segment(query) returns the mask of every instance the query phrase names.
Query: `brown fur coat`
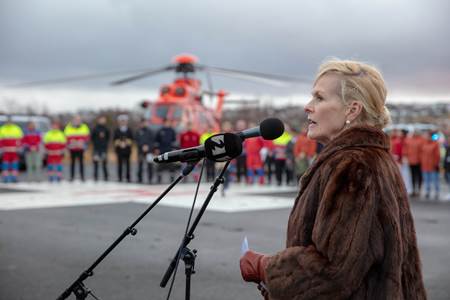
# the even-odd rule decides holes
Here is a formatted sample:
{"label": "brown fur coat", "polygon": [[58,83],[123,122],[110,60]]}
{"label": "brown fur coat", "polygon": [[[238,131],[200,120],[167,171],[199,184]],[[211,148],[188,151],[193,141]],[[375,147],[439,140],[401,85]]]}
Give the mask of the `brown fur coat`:
{"label": "brown fur coat", "polygon": [[404,185],[398,169],[389,152],[389,140],[383,132],[371,127],[353,127],[344,131],[326,146],[313,164],[301,179],[301,188],[290,215],[287,233],[287,248],[270,258],[266,269],[267,285],[271,299],[377,299],[427,299],[423,283],[414,225]]}

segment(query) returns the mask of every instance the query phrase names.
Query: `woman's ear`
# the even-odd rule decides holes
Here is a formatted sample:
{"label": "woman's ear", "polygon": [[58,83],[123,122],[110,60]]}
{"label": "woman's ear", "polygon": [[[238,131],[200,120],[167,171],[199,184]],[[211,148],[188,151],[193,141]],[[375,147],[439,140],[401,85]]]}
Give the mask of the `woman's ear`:
{"label": "woman's ear", "polygon": [[347,107],[347,113],[346,120],[352,122],[357,119],[360,114],[361,114],[363,107],[362,103],[359,101],[352,101]]}

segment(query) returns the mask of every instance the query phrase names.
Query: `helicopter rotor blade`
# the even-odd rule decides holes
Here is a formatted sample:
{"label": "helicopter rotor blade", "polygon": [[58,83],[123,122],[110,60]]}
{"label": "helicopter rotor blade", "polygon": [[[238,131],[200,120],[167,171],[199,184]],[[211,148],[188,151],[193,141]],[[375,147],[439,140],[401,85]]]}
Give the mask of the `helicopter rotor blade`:
{"label": "helicopter rotor blade", "polygon": [[173,65],[169,65],[164,67],[152,70],[146,71],[142,73],[129,77],[119,80],[112,82],[111,85],[121,85],[129,82],[138,80],[164,72],[168,71],[173,70],[177,67]]}
{"label": "helicopter rotor blade", "polygon": [[210,101],[213,102],[213,96],[215,96],[214,90],[212,82],[211,74],[208,69],[205,70],[206,74],[207,82],[210,93],[208,93]]}
{"label": "helicopter rotor blade", "polygon": [[230,77],[238,78],[247,80],[261,82],[278,86],[283,85],[295,83],[308,83],[312,80],[308,78],[294,77],[282,75],[263,73],[260,72],[246,71],[218,67],[204,66],[202,67],[206,70],[208,70],[212,73],[223,76]]}
{"label": "helicopter rotor blade", "polygon": [[34,81],[20,83],[7,85],[6,87],[11,88],[18,88],[38,86],[45,85],[57,84],[70,82],[74,82],[88,80],[104,78],[114,76],[140,72],[148,71],[148,67],[147,69],[142,69],[126,70],[109,72],[83,75],[65,77],[50,79]]}

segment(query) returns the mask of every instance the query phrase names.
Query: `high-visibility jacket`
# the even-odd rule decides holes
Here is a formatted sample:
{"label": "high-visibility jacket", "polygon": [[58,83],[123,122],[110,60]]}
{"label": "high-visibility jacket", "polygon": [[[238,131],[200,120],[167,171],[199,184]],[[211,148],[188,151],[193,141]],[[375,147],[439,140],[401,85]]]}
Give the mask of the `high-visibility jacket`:
{"label": "high-visibility jacket", "polygon": [[48,160],[51,161],[57,159],[61,159],[64,155],[64,151],[66,146],[67,140],[64,134],[61,130],[57,129],[52,129],[46,133],[44,137],[44,145],[48,156]]}
{"label": "high-visibility jacket", "polygon": [[68,149],[72,151],[77,151],[84,150],[87,148],[88,140],[89,142],[90,132],[89,127],[85,124],[83,123],[76,127],[74,126],[70,123],[68,123],[64,130],[64,133],[67,139],[67,145]]}
{"label": "high-visibility jacket", "polygon": [[292,138],[292,137],[289,133],[285,131],[281,136],[274,140],[273,141],[273,148],[274,158],[277,160],[285,160],[286,158],[286,147],[289,142]]}
{"label": "high-visibility jacket", "polygon": [[207,139],[215,134],[214,132],[207,132],[203,133],[200,137],[200,144],[204,144]]}
{"label": "high-visibility jacket", "polygon": [[425,141],[422,145],[420,156],[421,171],[425,172],[434,172],[439,170],[440,156],[439,143],[435,141]]}
{"label": "high-visibility jacket", "polygon": [[424,143],[424,139],[420,136],[415,135],[415,136],[410,137],[406,138],[404,148],[404,154],[402,155],[406,156],[408,161],[409,165],[416,165],[420,164],[421,151],[422,146]]}
{"label": "high-visibility jacket", "polygon": [[21,147],[21,143],[23,136],[23,131],[17,124],[7,123],[0,127],[0,148],[3,153],[17,153]]}

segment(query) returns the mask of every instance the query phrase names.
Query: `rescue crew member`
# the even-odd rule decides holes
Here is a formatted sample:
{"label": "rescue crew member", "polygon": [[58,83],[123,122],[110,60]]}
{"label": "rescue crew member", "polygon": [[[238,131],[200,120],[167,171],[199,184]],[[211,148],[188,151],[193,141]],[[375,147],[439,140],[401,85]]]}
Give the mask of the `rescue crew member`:
{"label": "rescue crew member", "polygon": [[91,139],[93,144],[93,154],[94,176],[94,180],[97,181],[99,176],[98,177],[98,172],[99,164],[102,164],[103,177],[106,182],[108,179],[107,156],[108,145],[110,138],[110,130],[106,126],[107,120],[105,116],[101,116],[97,119],[97,123],[92,131],[91,135]]}
{"label": "rescue crew member", "polygon": [[[172,128],[172,123],[170,119],[166,119],[163,126],[157,131],[155,138],[155,142],[158,150],[156,154],[160,154],[174,150],[176,147],[177,138],[176,133],[173,127]],[[168,170],[170,175],[170,180],[173,181],[175,177],[175,173],[179,167],[179,163],[166,163],[162,164],[158,164],[158,173],[157,180],[160,184],[162,180],[162,172]]]}
{"label": "rescue crew member", "polygon": [[118,116],[118,128],[116,128],[114,132],[113,139],[115,150],[117,156],[118,172],[118,179],[121,183],[123,179],[123,166],[125,166],[125,175],[127,182],[131,182],[130,173],[130,159],[132,148],[133,138],[133,134],[131,130],[128,126],[128,116],[124,114]]}
{"label": "rescue crew member", "polygon": [[22,129],[17,125],[13,123],[10,116],[7,116],[6,123],[0,127],[0,147],[2,154],[2,178],[4,183],[13,182],[17,182],[17,180],[19,169],[19,152],[21,148],[22,141],[23,135]]}
{"label": "rescue crew member", "polygon": [[143,183],[143,179],[144,165],[146,165],[148,182],[152,184],[153,176],[153,170],[152,153],[154,149],[154,141],[155,135],[153,131],[149,128],[147,124],[147,120],[143,118],[140,123],[138,129],[136,133],[136,142],[138,149],[138,170],[137,175],[139,183]]}
{"label": "rescue crew member", "polygon": [[[183,149],[194,147],[198,146],[200,143],[200,136],[198,132],[193,129],[193,127],[192,123],[188,123],[186,130],[186,131],[182,132],[179,137],[180,141],[180,148]],[[198,181],[199,175],[198,169],[199,168],[195,167],[191,174],[193,175],[194,181]]]}
{"label": "rescue crew member", "polygon": [[[284,131],[284,132],[281,136],[274,140],[273,141],[273,147],[275,166],[275,173],[278,187],[282,184],[282,179],[284,171],[285,173],[286,167],[286,146],[292,138],[288,131]],[[287,127],[287,125],[284,126]]]}
{"label": "rescue crew member", "polygon": [[87,148],[88,143],[90,135],[90,131],[88,126],[84,123],[82,123],[80,115],[75,115],[72,120],[72,121],[68,123],[64,130],[64,133],[67,139],[67,147],[70,152],[71,164],[71,175],[70,179],[72,182],[75,178],[75,166],[76,160],[78,160],[81,180],[83,181],[85,180],[84,173],[84,152]]}
{"label": "rescue crew member", "polygon": [[[254,184],[254,178],[257,176],[259,180],[259,184],[264,184],[264,175],[263,162],[261,158],[261,151],[264,146],[264,140],[260,137],[256,137],[258,138],[246,139],[244,142],[244,147],[246,154],[247,181],[248,184]],[[251,128],[257,125],[250,122],[249,127]]]}
{"label": "rescue crew member", "polygon": [[41,131],[37,130],[34,122],[30,121],[27,125],[27,127],[24,133],[23,144],[25,152],[25,157],[28,179],[30,181],[34,180],[39,182],[42,165],[42,159],[41,144],[42,140]]}
{"label": "rescue crew member", "polygon": [[62,180],[63,176],[63,167],[62,162],[64,157],[64,153],[66,148],[67,140],[62,130],[60,130],[60,123],[57,121],[53,121],[51,126],[51,130],[46,133],[43,140],[47,158],[47,164],[48,180],[51,182],[58,182]]}
{"label": "rescue crew member", "polygon": [[[214,181],[215,177],[215,162],[206,158],[205,162],[206,174],[206,181],[209,182]],[[204,144],[206,140],[210,137],[215,134],[215,133],[211,127],[209,127],[207,131],[200,136],[200,143],[203,144]]]}
{"label": "rescue crew member", "polygon": [[311,164],[316,154],[317,146],[317,142],[307,137],[307,124],[305,124],[302,129],[301,132],[298,136],[294,146],[295,167],[295,171],[298,181],[300,178]]}

